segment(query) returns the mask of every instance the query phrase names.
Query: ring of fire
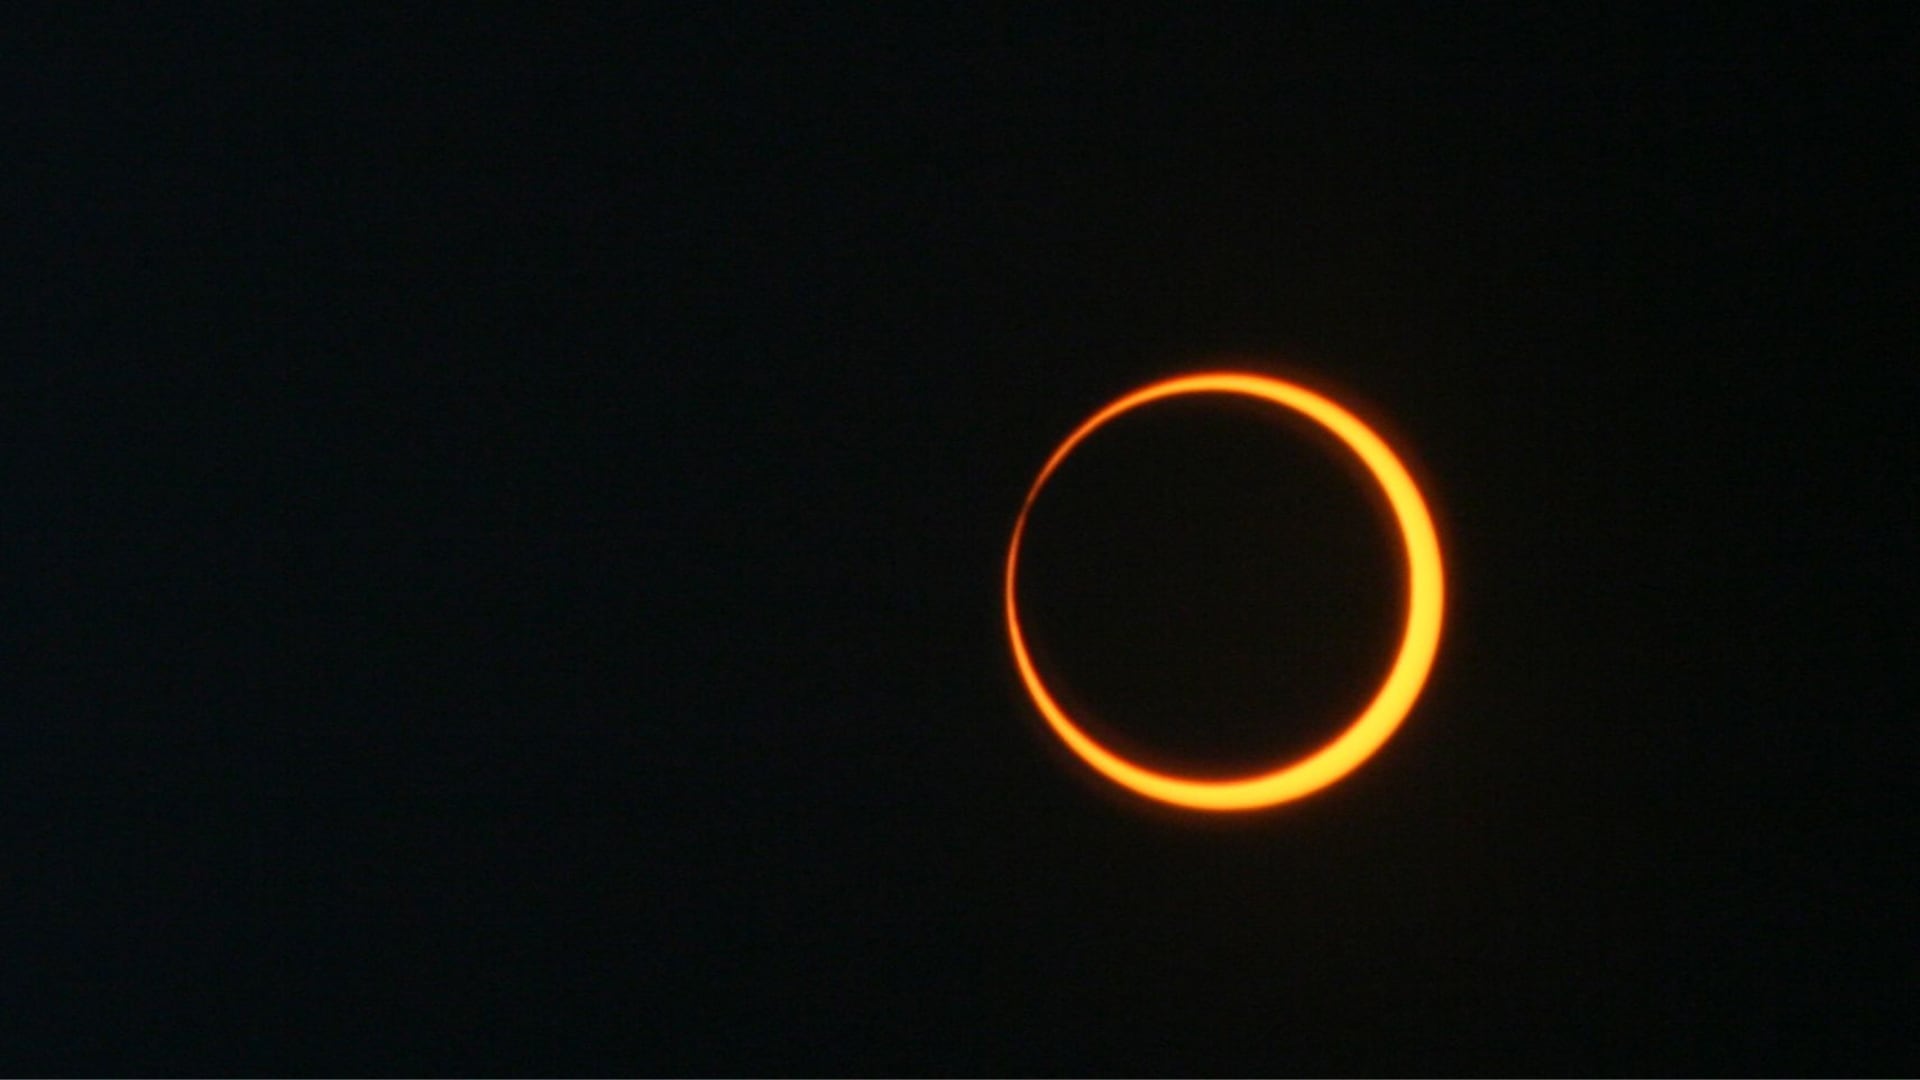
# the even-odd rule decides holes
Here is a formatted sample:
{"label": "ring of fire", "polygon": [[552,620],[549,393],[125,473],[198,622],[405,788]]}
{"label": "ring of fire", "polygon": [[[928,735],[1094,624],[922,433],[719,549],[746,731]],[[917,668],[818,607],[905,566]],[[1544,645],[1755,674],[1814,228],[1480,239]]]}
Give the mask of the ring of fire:
{"label": "ring of fire", "polygon": [[[1027,690],[1052,731],[1082,760],[1109,779],[1147,798],[1208,812],[1253,810],[1306,796],[1344,777],[1371,756],[1397,729],[1414,704],[1431,669],[1438,647],[1444,602],[1444,575],[1436,532],[1424,498],[1405,466],[1380,436],[1341,406],[1307,389],[1273,377],[1236,372],[1207,372],[1171,378],[1142,387],[1108,404],[1079,426],[1051,455],[1030,488],[1014,526],[1005,568],[1005,613],[1014,659]],[[1029,655],[1020,622],[1015,588],[1022,537],[1030,511],[1049,478],[1074,448],[1105,424],[1130,410],[1170,397],[1211,392],[1251,397],[1299,412],[1328,430],[1357,455],[1386,495],[1404,542],[1409,574],[1405,629],[1393,665],[1373,699],[1343,732],[1312,753],[1272,771],[1223,781],[1182,777],[1148,768],[1114,753],[1084,732],[1049,694]]]}

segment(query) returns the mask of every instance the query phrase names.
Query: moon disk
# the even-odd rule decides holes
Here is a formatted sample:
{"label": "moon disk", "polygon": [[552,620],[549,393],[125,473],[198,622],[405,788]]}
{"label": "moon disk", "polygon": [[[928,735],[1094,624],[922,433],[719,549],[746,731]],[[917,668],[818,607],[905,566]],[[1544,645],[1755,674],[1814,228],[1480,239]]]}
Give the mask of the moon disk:
{"label": "moon disk", "polygon": [[[1415,703],[1437,653],[1444,602],[1444,575],[1436,532],[1424,498],[1403,463],[1380,436],[1343,407],[1310,390],[1274,377],[1238,372],[1206,372],[1175,377],[1147,385],[1111,402],[1080,425],[1051,455],[1032,484],[1014,526],[1005,568],[1005,614],[1013,655],[1025,688],[1053,732],[1080,758],[1104,776],[1142,796],[1191,809],[1221,812],[1254,810],[1297,799],[1336,782],[1367,760],[1394,733]],[[1340,734],[1308,755],[1269,772],[1221,780],[1185,777],[1154,770],[1118,755],[1088,735],[1055,700],[1037,672],[1026,645],[1016,600],[1016,582],[1022,538],[1030,511],[1049,478],[1076,447],[1104,425],[1128,411],[1168,398],[1196,394],[1231,394],[1252,398],[1299,412],[1328,430],[1356,454],[1386,495],[1403,540],[1409,573],[1405,628],[1393,666],[1372,700]]]}

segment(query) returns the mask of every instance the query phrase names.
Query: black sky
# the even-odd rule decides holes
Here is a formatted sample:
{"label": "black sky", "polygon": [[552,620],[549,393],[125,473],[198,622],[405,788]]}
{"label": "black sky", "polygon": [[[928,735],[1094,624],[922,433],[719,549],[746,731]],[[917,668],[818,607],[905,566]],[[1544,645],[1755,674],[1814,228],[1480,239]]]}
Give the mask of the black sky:
{"label": "black sky", "polygon": [[[1555,13],[825,14],[63,15],[17,42],[14,257],[3,545],[9,574],[0,1065],[17,1073],[1887,1073],[1915,1068],[1911,862],[1914,251],[1911,28],[1809,12],[1613,14]],[[1438,667],[1403,732],[1350,780],[1306,802],[1231,822],[1158,811],[1109,791],[1048,741],[1014,675],[997,607],[1004,543],[1034,471],[1084,416],[1139,383],[1227,360],[1308,377],[1379,421],[1430,487],[1453,588]],[[1034,603],[1060,669],[1119,737],[1217,767],[1309,746],[1378,673],[1401,587],[1371,497],[1297,424],[1203,406],[1151,414],[1089,447],[1036,518]]]}

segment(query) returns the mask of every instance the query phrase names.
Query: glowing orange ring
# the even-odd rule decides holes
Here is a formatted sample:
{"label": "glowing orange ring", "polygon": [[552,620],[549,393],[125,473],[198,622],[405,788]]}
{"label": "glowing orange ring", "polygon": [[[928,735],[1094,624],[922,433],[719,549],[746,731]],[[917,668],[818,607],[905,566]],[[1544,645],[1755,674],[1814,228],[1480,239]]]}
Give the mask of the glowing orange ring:
{"label": "glowing orange ring", "polygon": [[[1005,571],[1005,610],[1014,658],[1029,694],[1052,729],[1076,754],[1103,775],[1141,795],[1180,806],[1209,811],[1252,810],[1303,797],[1342,778],[1365,761],[1393,734],[1413,705],[1429,673],[1437,651],[1444,601],[1443,568],[1437,537],[1425,500],[1402,462],[1376,433],[1339,405],[1315,393],[1277,378],[1234,372],[1209,372],[1170,378],[1129,393],[1096,412],[1059,446],[1034,480],[1014,526]],[[1236,779],[1206,780],[1170,775],[1141,766],[1110,751],[1081,730],[1054,701],[1036,671],[1025,644],[1014,596],[1019,548],[1029,512],[1045,483],[1072,450],[1102,425],[1128,411],[1163,398],[1200,393],[1229,393],[1255,398],[1295,410],[1322,425],[1355,452],[1386,494],[1405,542],[1409,573],[1407,615],[1403,638],[1393,666],[1372,701],[1341,734],[1310,755],[1270,772]]]}

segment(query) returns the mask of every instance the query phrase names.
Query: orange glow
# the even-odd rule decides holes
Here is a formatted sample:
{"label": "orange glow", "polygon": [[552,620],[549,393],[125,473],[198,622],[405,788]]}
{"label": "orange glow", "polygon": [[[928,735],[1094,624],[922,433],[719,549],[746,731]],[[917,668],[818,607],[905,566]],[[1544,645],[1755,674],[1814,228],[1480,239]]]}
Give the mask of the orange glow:
{"label": "orange glow", "polygon": [[[1276,378],[1236,372],[1209,372],[1171,378],[1131,392],[1098,411],[1060,444],[1034,481],[1014,526],[1005,571],[1005,606],[1008,632],[1019,673],[1042,716],[1069,748],[1101,774],[1141,795],[1175,805],[1207,811],[1242,811],[1262,808],[1306,796],[1346,776],[1383,745],[1410,711],[1431,669],[1438,646],[1444,601],[1443,567],[1436,532],[1424,498],[1402,462],[1375,432],[1339,405],[1311,391]],[[1061,709],[1040,678],[1026,648],[1015,597],[1019,550],[1028,515],[1047,480],[1075,447],[1106,423],[1131,410],[1164,398],[1205,393],[1235,394],[1266,401],[1304,414],[1334,434],[1360,458],[1387,496],[1405,544],[1409,576],[1407,614],[1403,638],[1391,670],[1371,702],[1342,733],[1311,754],[1272,771],[1236,779],[1208,780],[1165,774],[1120,757],[1090,737]]]}

